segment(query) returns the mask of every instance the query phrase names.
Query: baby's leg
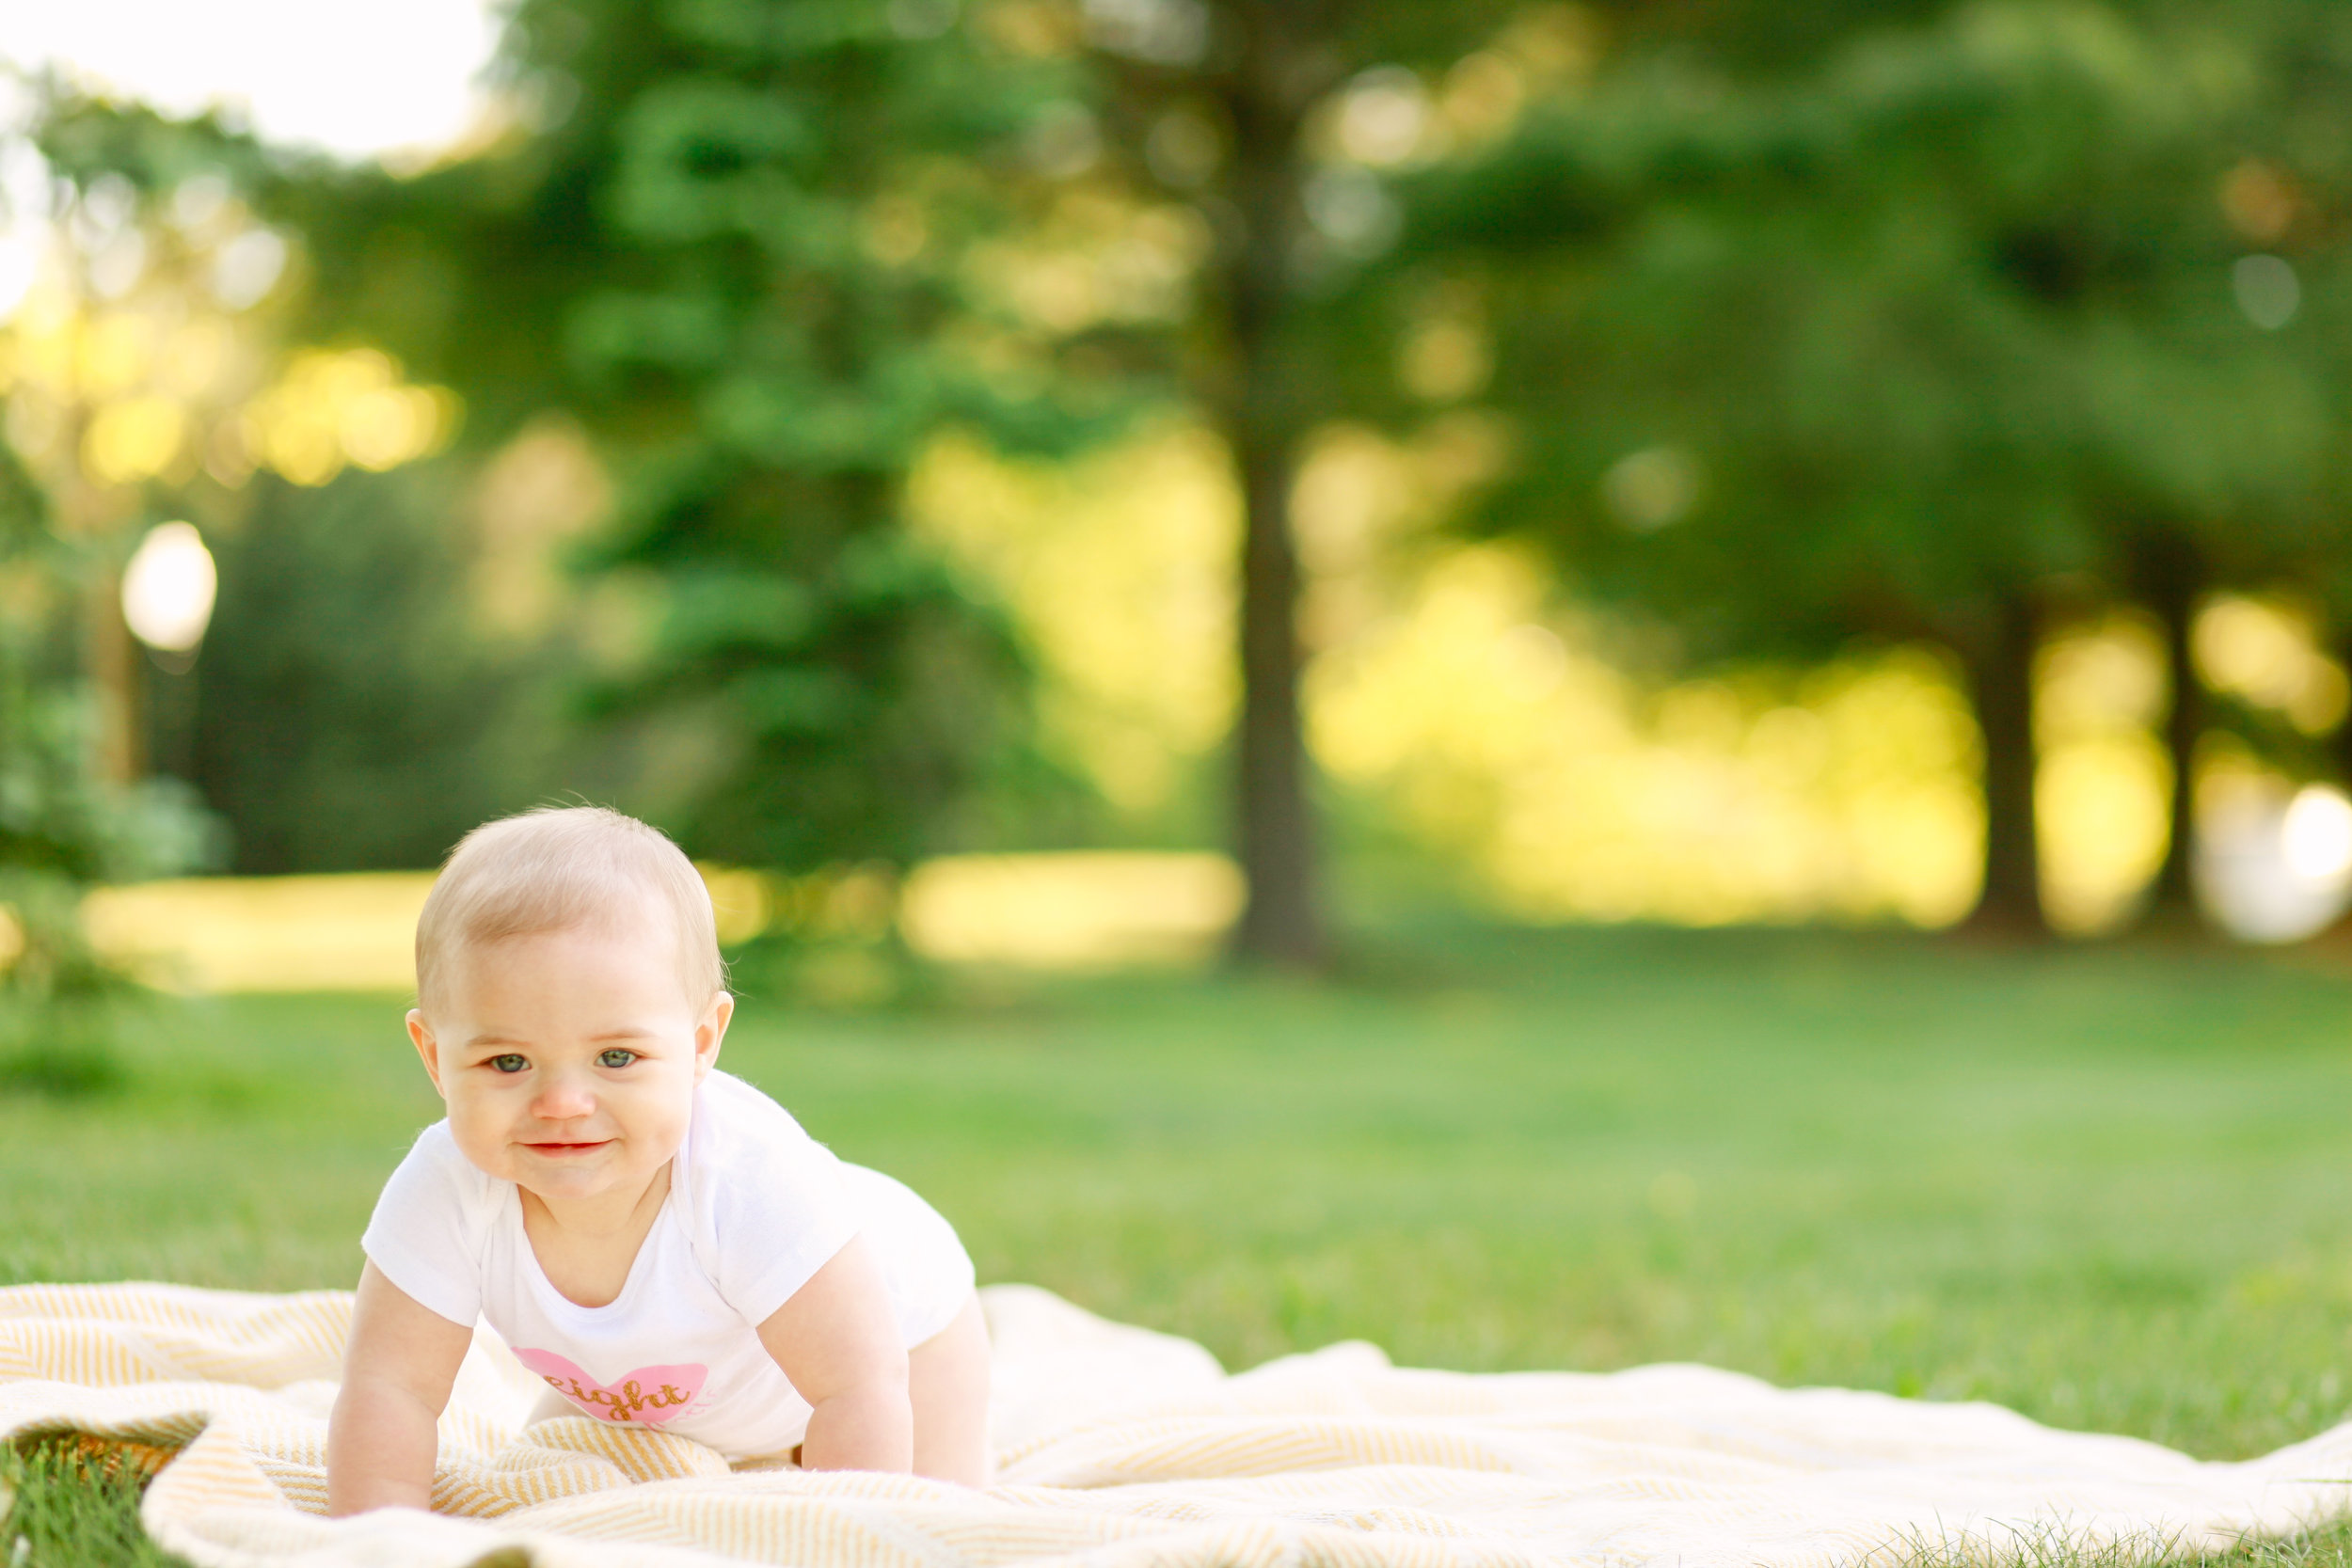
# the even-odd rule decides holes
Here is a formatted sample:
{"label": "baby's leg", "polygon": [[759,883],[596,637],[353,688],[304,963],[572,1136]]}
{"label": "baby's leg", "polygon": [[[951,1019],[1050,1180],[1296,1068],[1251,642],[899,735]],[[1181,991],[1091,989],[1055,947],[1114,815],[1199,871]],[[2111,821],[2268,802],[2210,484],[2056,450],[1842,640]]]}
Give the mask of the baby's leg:
{"label": "baby's leg", "polygon": [[910,1397],[914,1420],[914,1467],[916,1474],[975,1486],[985,1485],[989,1481],[988,1410],[990,1381],[990,1345],[977,1297],[973,1296],[947,1328],[910,1351]]}

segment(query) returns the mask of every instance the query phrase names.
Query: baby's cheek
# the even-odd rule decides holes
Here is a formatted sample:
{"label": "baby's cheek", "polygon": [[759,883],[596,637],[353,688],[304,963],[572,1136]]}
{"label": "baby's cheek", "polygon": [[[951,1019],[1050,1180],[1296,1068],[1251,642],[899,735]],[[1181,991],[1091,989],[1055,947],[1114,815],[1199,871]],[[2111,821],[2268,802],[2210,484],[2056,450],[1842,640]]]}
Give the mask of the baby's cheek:
{"label": "baby's cheek", "polygon": [[687,1126],[685,1119],[664,1117],[641,1122],[634,1138],[640,1157],[657,1165],[673,1158],[683,1144]]}
{"label": "baby's cheek", "polygon": [[494,1173],[501,1162],[505,1144],[498,1118],[485,1115],[477,1107],[462,1107],[453,1101],[450,1107],[449,1122],[453,1138],[461,1153],[476,1166]]}
{"label": "baby's cheek", "polygon": [[674,1082],[666,1079],[658,1093],[649,1094],[633,1107],[637,1136],[642,1144],[659,1148],[665,1159],[683,1143],[691,1119],[694,1085],[691,1074],[680,1073]]}

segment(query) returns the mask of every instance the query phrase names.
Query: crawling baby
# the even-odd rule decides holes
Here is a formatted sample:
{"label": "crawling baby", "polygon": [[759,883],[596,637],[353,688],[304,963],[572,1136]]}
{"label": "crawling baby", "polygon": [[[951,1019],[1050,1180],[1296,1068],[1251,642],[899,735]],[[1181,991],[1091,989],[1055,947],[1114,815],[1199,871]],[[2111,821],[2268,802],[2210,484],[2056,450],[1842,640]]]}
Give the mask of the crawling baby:
{"label": "crawling baby", "polygon": [[430,894],[417,929],[418,1002],[406,1027],[448,1115],[424,1132],[386,1185],[361,1243],[367,1258],[327,1449],[331,1512],[430,1506],[437,1421],[480,1318],[548,1385],[532,1419],[576,1416],[685,1434],[734,1460],[790,1455],[809,1468],[913,1472],[977,1485],[987,1478],[988,1347],[969,1259],[950,1226],[903,1184],[834,1157],[769,1097],[714,1066],[732,1014],[705,884],[683,854],[657,831],[615,812],[587,807],[539,811],[480,827],[458,846]]}

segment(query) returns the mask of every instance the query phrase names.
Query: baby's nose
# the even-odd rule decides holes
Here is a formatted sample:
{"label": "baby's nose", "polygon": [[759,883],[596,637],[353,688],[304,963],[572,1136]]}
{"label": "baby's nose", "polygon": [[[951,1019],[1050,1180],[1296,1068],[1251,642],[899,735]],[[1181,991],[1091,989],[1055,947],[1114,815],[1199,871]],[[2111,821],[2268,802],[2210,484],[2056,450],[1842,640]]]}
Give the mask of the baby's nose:
{"label": "baby's nose", "polygon": [[545,1120],[573,1119],[592,1114],[596,1103],[586,1085],[566,1080],[558,1079],[548,1084],[535,1098],[532,1107],[533,1116]]}

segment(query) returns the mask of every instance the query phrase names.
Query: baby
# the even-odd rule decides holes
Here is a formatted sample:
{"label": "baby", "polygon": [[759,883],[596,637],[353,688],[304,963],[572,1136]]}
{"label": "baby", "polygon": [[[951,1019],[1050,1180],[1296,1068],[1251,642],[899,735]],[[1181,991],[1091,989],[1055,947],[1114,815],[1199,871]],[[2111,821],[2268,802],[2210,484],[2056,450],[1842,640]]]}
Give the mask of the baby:
{"label": "baby", "polygon": [[483,826],[460,843],[430,894],[416,932],[419,1003],[406,1026],[448,1115],[423,1132],[386,1186],[362,1241],[367,1259],[327,1448],[330,1512],[430,1506],[437,1422],[480,1317],[548,1387],[532,1419],[571,1415],[688,1435],[735,1460],[794,1453],[807,1468],[914,1472],[975,1485],[985,1481],[989,1350],[969,1259],[948,1223],[899,1182],[834,1158],[766,1095],[714,1067],[732,1013],[705,885],[682,853],[654,829],[609,810],[545,810]]}

